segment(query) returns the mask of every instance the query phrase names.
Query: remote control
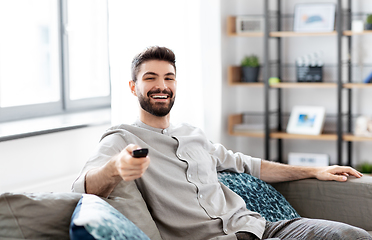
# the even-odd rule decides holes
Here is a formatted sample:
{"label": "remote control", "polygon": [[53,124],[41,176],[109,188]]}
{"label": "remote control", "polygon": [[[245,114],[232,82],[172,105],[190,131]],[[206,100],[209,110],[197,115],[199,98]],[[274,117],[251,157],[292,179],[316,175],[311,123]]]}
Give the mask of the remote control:
{"label": "remote control", "polygon": [[132,152],[132,156],[136,158],[141,158],[146,157],[148,153],[148,149],[147,148],[143,148],[141,149],[137,149]]}

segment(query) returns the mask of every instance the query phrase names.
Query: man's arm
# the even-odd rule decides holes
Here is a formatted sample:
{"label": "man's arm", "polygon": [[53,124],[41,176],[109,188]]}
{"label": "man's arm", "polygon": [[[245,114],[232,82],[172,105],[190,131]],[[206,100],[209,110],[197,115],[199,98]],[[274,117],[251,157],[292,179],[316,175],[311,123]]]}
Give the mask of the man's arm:
{"label": "man's arm", "polygon": [[320,180],[325,180],[346,181],[349,174],[358,178],[362,176],[362,174],[351,167],[341,166],[315,167],[304,167],[294,166],[283,164],[262,160],[261,165],[260,176],[261,180],[271,183],[275,182],[279,182],[296,180],[310,178],[316,178]]}
{"label": "man's arm", "polygon": [[141,177],[147,169],[149,165],[150,161],[150,157],[139,158],[135,158],[131,155],[133,151],[139,148],[138,146],[131,144],[124,148],[121,152],[110,159],[106,164],[101,167],[92,169],[86,173],[85,180],[85,192],[89,194],[93,194],[104,197],[108,197],[115,187],[119,184],[121,180],[127,181],[131,181]]}

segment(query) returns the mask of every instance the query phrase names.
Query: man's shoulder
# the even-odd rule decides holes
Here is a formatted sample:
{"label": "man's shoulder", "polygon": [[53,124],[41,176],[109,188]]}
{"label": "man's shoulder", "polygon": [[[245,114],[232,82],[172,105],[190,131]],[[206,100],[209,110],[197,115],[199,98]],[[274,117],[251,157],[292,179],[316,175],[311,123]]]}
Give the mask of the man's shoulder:
{"label": "man's shoulder", "polygon": [[112,126],[105,131],[101,138],[101,140],[106,137],[113,134],[117,134],[125,136],[126,134],[131,133],[136,130],[136,127],[134,125],[124,124],[120,124],[118,125]]}
{"label": "man's shoulder", "polygon": [[188,129],[193,130],[198,128],[188,123],[183,123],[185,122],[181,123],[180,123],[173,126],[174,129]]}
{"label": "man's shoulder", "polygon": [[181,133],[182,136],[183,134],[190,135],[195,135],[193,134],[201,135],[199,134],[204,135],[204,133],[202,129],[193,125],[192,125],[188,123],[181,123],[176,125],[172,128],[178,133]]}
{"label": "man's shoulder", "polygon": [[131,128],[131,127],[135,127],[133,125],[125,124],[118,124],[120,125],[116,125],[112,126],[106,130],[106,132],[111,131],[118,131],[127,130]]}

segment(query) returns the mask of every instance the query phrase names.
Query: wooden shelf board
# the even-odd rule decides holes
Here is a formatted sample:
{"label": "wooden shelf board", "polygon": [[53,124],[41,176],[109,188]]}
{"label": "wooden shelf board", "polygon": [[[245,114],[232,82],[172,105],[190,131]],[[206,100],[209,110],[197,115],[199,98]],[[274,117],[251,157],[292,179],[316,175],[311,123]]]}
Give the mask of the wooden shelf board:
{"label": "wooden shelf board", "polygon": [[232,82],[234,83],[229,83],[230,86],[234,86],[249,87],[264,87],[264,83],[260,82]]}
{"label": "wooden shelf board", "polygon": [[234,36],[249,37],[263,37],[264,35],[264,33],[262,32],[252,32],[248,33],[235,33]]}
{"label": "wooden shelf board", "polygon": [[282,83],[270,84],[270,87],[275,88],[336,88],[338,84],[334,83],[326,83],[306,82],[295,82],[291,83],[285,82],[280,82]]}
{"label": "wooden shelf board", "polygon": [[237,114],[233,115],[230,115],[228,118],[228,133],[231,135],[235,135],[234,130],[234,125],[242,123],[243,119],[243,115],[241,114]]}
{"label": "wooden shelf board", "polygon": [[[283,31],[275,31],[269,33],[270,37],[292,37],[313,36],[333,36],[337,35],[337,31],[327,32],[303,32]],[[227,34],[228,36],[237,37],[241,36],[242,37],[262,37],[264,36],[264,32],[241,33],[236,33],[236,16],[229,16],[227,19]],[[343,36],[363,35],[367,35],[372,34],[372,30],[365,30],[361,32],[354,32],[350,30],[343,31]]]}
{"label": "wooden shelf board", "polygon": [[281,31],[279,32],[271,32],[269,33],[270,37],[294,37],[311,36],[333,36],[337,35],[337,33],[336,31],[328,32],[301,32],[285,31]]}
{"label": "wooden shelf board", "polygon": [[[283,132],[273,132],[271,133],[270,134],[270,138],[275,139],[294,139],[315,140],[326,140],[326,141],[330,140],[334,141],[338,139],[336,134],[330,134],[312,135],[292,134],[287,133]],[[263,138],[265,136],[264,132],[259,132],[239,131],[233,131],[229,134],[234,136],[255,137],[259,137]]]}
{"label": "wooden shelf board", "polygon": [[360,32],[354,32],[350,30],[346,30],[348,31],[344,31],[343,34],[346,36],[361,35],[367,35],[372,34],[372,30],[367,30]]}
{"label": "wooden shelf board", "polygon": [[231,85],[239,85],[240,82],[241,84],[241,70],[239,66],[229,66],[228,69],[228,84]]}
{"label": "wooden shelf board", "polygon": [[335,134],[329,134],[311,135],[294,134],[290,134],[285,132],[272,132],[270,135],[271,138],[278,139],[297,139],[316,140],[337,140],[337,135]]}
{"label": "wooden shelf board", "polygon": [[234,16],[228,16],[227,21],[227,35],[230,36],[236,36],[236,17]]}
{"label": "wooden shelf board", "polygon": [[228,84],[231,86],[237,86],[256,87],[263,87],[264,85],[264,83],[260,82],[241,82],[241,70],[240,66],[229,66],[228,69]]}
{"label": "wooden shelf board", "polygon": [[[270,132],[270,138],[275,139],[293,139],[316,140],[333,140],[333,141],[337,140],[337,133],[325,133],[318,135],[291,134],[284,132]],[[228,129],[229,135],[235,136],[252,137],[257,137],[262,138],[265,136],[264,132],[260,132],[238,131],[234,131],[234,126],[237,124],[241,124],[243,120],[243,114],[236,114],[234,115],[230,115],[228,119]],[[372,137],[367,137],[357,136],[350,134],[343,134],[343,141],[372,141]]]}
{"label": "wooden shelf board", "polygon": [[346,83],[342,85],[344,86],[342,87],[347,88],[370,88],[372,87],[372,83]]}
{"label": "wooden shelf board", "polygon": [[257,132],[241,131],[235,131],[231,134],[229,135],[235,136],[250,137],[254,137],[263,138],[264,136],[264,132]]}
{"label": "wooden shelf board", "polygon": [[348,134],[346,134],[343,136],[343,140],[346,141],[372,141],[372,137],[354,136],[356,135]]}
{"label": "wooden shelf board", "polygon": [[235,136],[254,137],[264,137],[264,132],[258,132],[240,131],[234,131],[234,125],[239,124],[241,124],[243,120],[243,114],[236,114],[234,115],[230,115],[228,119],[228,131],[229,135]]}

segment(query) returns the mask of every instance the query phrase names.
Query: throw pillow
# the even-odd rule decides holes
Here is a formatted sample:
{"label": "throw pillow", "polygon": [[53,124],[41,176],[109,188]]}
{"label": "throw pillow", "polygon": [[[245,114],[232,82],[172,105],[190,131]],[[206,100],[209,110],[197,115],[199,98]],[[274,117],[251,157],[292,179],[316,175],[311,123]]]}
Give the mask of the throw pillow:
{"label": "throw pillow", "polygon": [[225,185],[241,197],[242,197],[246,204],[247,209],[258,213],[268,221],[273,222],[281,220],[287,220],[300,217],[300,216],[295,210],[281,194],[275,188],[263,181],[255,177],[245,173],[224,172],[220,172],[218,175],[219,181]]}
{"label": "throw pillow", "polygon": [[0,195],[0,239],[10,239],[14,240],[19,239],[32,239],[45,240],[50,239],[69,240],[69,227],[71,216],[82,194],[74,193],[41,193],[4,193]]}
{"label": "throw pillow", "polygon": [[71,218],[70,231],[70,236],[71,240],[86,239],[86,240],[93,239],[101,239],[105,240],[114,239],[141,239],[150,240],[141,230],[123,215],[109,204],[97,196],[88,194],[83,194],[77,205]]}

